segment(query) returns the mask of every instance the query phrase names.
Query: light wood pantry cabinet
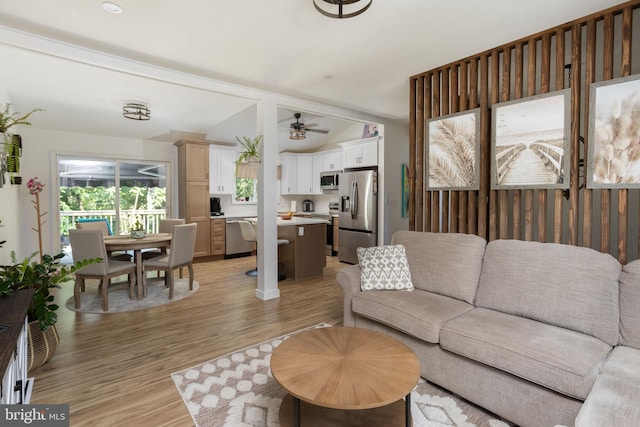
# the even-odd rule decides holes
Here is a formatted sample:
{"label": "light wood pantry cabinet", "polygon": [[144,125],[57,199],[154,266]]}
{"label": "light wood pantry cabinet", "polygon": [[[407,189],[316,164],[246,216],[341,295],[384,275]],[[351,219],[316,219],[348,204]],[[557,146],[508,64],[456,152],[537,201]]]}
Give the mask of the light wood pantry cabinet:
{"label": "light wood pantry cabinet", "polygon": [[186,223],[196,223],[197,227],[194,257],[206,256],[210,254],[211,244],[210,224],[209,187],[209,142],[184,140],[177,143],[178,151],[178,168],[179,214],[180,218],[184,218]]}
{"label": "light wood pantry cabinet", "polygon": [[343,147],[343,168],[352,168],[373,166],[377,166],[378,162],[378,137],[371,138],[338,144]]}
{"label": "light wood pantry cabinet", "polygon": [[210,251],[211,255],[225,255],[225,247],[226,219],[213,219],[210,221],[211,227],[211,247]]}
{"label": "light wood pantry cabinet", "polygon": [[228,194],[233,195],[235,192],[235,167],[236,151],[229,149],[223,149],[212,146],[210,148],[209,166],[210,188],[211,194]]}

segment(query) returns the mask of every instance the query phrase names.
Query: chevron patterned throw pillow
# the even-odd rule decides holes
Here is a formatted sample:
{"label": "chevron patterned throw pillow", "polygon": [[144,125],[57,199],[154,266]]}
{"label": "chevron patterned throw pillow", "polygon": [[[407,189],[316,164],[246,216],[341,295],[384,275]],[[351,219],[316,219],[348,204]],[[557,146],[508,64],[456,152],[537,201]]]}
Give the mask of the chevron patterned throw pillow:
{"label": "chevron patterned throw pillow", "polygon": [[390,245],[365,248],[361,247],[357,249],[357,253],[361,270],[361,291],[376,290],[404,290],[411,291],[414,289],[407,259],[404,245]]}

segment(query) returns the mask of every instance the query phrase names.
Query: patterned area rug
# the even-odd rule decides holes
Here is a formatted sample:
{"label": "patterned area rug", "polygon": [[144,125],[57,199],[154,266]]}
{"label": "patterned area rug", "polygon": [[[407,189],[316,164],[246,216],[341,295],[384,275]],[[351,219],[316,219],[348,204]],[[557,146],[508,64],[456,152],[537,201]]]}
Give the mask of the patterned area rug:
{"label": "patterned area rug", "polygon": [[[241,427],[279,427],[279,407],[286,393],[272,377],[269,369],[272,350],[293,333],[233,352],[193,367],[172,374],[171,376],[196,425],[200,427],[212,426]],[[506,427],[510,425],[477,407],[421,379],[412,393],[412,413],[415,427],[457,426],[464,427]],[[327,324],[320,324],[312,328],[331,326]]]}
{"label": "patterned area rug", "polygon": [[76,309],[74,305],[74,300],[71,296],[65,303],[66,308],[70,310],[85,313],[97,313],[101,314],[122,312],[140,310],[174,302],[187,297],[191,295],[197,291],[199,287],[198,282],[194,280],[193,286],[193,290],[189,290],[189,278],[175,278],[174,287],[174,295],[173,299],[169,300],[169,290],[164,285],[163,279],[151,278],[148,281],[148,292],[146,297],[141,300],[133,300],[129,298],[129,291],[127,283],[123,283],[111,285],[108,292],[109,311],[105,313],[102,309],[102,299],[98,292],[97,282],[93,281],[96,285],[86,287],[86,291],[81,294],[81,301],[80,308]]}

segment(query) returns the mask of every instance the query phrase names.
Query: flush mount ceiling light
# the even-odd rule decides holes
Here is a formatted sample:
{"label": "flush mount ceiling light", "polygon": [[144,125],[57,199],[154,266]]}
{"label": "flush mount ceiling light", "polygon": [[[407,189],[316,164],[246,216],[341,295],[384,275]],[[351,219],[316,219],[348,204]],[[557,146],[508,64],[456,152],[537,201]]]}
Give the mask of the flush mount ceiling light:
{"label": "flush mount ceiling light", "polygon": [[302,140],[306,138],[306,132],[305,130],[301,130],[291,129],[290,131],[289,129],[290,135],[290,139],[293,140]]}
{"label": "flush mount ceiling light", "polygon": [[102,3],[102,5],[103,9],[110,13],[117,14],[119,14],[123,12],[123,8],[119,5],[113,2],[106,1]]}
{"label": "flush mount ceiling light", "polygon": [[139,103],[128,103],[123,106],[123,116],[129,119],[141,121],[145,121],[150,120],[150,111],[147,105]]}
{"label": "flush mount ceiling light", "polygon": [[317,11],[326,16],[333,18],[350,18],[359,15],[365,11],[370,7],[372,0],[312,0]]}

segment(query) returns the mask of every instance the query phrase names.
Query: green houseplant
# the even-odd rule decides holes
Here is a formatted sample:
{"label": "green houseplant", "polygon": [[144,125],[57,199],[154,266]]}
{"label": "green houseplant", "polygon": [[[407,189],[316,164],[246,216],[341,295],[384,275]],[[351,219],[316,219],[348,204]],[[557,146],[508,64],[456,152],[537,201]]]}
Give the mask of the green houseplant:
{"label": "green houseplant", "polygon": [[256,162],[256,163],[260,161],[259,148],[260,143],[264,135],[258,135],[253,139],[248,138],[250,137],[243,136],[242,139],[236,136],[236,140],[240,143],[243,149],[240,153],[237,160],[236,159],[236,164]]}
{"label": "green houseplant", "polygon": [[[22,147],[20,135],[13,135],[13,127],[20,125],[28,126],[32,124],[28,120],[31,115],[36,112],[43,111],[42,109],[35,109],[25,114],[15,112],[11,113],[11,104],[5,102],[0,109],[0,132],[3,136],[3,142],[4,148],[0,162],[5,165],[7,171],[13,174],[18,174],[20,169],[20,159]],[[12,183],[20,184],[22,178],[12,175]]]}

